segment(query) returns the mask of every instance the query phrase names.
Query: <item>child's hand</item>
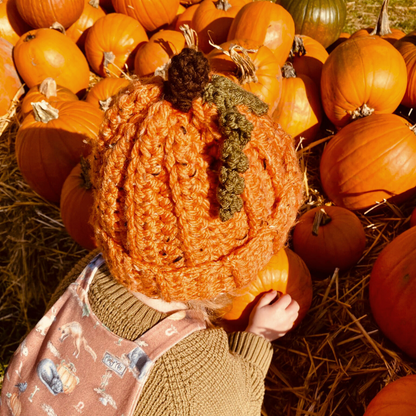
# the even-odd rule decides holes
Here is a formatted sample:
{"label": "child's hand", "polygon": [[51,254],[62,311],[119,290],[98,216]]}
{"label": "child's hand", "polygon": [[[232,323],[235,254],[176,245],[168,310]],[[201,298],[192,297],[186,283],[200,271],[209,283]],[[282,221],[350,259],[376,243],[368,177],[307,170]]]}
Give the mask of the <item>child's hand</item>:
{"label": "child's hand", "polygon": [[277,291],[271,291],[262,296],[253,310],[250,315],[248,327],[246,328],[246,332],[250,332],[263,337],[270,341],[275,340],[285,335],[293,326],[294,322],[298,316],[298,313],[300,308],[298,303],[288,294],[284,295],[273,304],[270,303],[277,297]]}

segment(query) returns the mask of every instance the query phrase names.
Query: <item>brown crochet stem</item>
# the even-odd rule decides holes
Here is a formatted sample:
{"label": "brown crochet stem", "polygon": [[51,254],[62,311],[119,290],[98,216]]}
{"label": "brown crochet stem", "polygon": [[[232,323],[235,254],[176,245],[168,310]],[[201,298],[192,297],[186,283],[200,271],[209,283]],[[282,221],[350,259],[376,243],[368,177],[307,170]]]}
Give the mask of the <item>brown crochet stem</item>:
{"label": "brown crochet stem", "polygon": [[388,4],[389,0],[384,0],[378,17],[376,25],[374,29],[370,34],[371,35],[377,35],[382,36],[387,35],[392,33],[390,29],[389,23],[388,8]]}

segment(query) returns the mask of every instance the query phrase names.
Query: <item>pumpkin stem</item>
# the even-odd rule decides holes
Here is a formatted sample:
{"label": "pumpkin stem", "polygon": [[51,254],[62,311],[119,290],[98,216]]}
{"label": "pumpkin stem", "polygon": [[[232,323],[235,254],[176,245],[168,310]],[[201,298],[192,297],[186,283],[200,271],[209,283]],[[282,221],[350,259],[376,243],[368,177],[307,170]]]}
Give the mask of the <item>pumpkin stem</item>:
{"label": "pumpkin stem", "polygon": [[315,213],[312,229],[312,233],[314,236],[318,236],[319,226],[324,226],[331,222],[332,218],[328,215],[324,209],[325,208],[321,208],[320,210]]}
{"label": "pumpkin stem", "polygon": [[415,124],[411,126],[409,126],[409,128],[412,132],[416,134],[416,124]]}
{"label": "pumpkin stem", "polygon": [[368,107],[366,103],[364,103],[363,106],[359,107],[353,111],[351,111],[347,112],[351,115],[352,120],[354,120],[358,118],[362,118],[366,117],[370,115],[374,112],[374,108],[372,108]]}
{"label": "pumpkin stem", "polygon": [[43,95],[48,99],[51,97],[56,97],[57,95],[57,87],[56,82],[53,78],[49,77],[43,80],[39,87],[39,92]]}
{"label": "pumpkin stem", "polygon": [[179,27],[185,38],[185,41],[188,48],[192,48],[193,49],[198,50],[198,36],[196,31],[190,28],[188,24],[184,24]]}
{"label": "pumpkin stem", "polygon": [[227,11],[233,6],[226,0],[218,0],[215,4],[216,8],[219,10]]}
{"label": "pumpkin stem", "polygon": [[284,78],[296,78],[296,72],[291,62],[286,62],[282,68],[281,71]]}
{"label": "pumpkin stem", "polygon": [[[108,110],[110,106],[112,101],[112,97],[111,96],[104,100],[99,100],[100,109],[103,111],[107,111]],[[155,71],[155,76],[157,75]]]}
{"label": "pumpkin stem", "polygon": [[65,35],[66,33],[65,29],[62,24],[59,23],[59,22],[55,22],[49,27],[52,29],[59,31],[63,34]]}
{"label": "pumpkin stem", "polygon": [[131,81],[132,79],[131,77],[120,68],[114,62],[116,57],[113,52],[109,51],[110,52],[103,52],[104,58],[103,63],[104,71],[106,72],[107,76],[113,75],[118,78],[120,77],[112,71],[108,66],[109,64],[113,65],[116,69],[118,69],[125,78]]}
{"label": "pumpkin stem", "polygon": [[47,123],[51,121],[59,118],[59,110],[51,106],[47,101],[43,100],[39,102],[35,102],[31,103],[36,121],[44,123]]}
{"label": "pumpkin stem", "polygon": [[292,46],[292,48],[289,53],[289,57],[292,58],[297,54],[299,56],[303,56],[307,53],[305,48],[304,45],[302,37],[299,35],[295,35]]}
{"label": "pumpkin stem", "polygon": [[99,8],[99,0],[90,0],[88,3],[88,4],[97,9]]}
{"label": "pumpkin stem", "polygon": [[388,8],[388,4],[389,0],[384,0],[377,20],[376,26],[372,32],[371,31],[370,35],[377,35],[382,36],[387,35],[392,33],[390,29],[389,23]]}
{"label": "pumpkin stem", "polygon": [[85,189],[88,190],[92,188],[92,184],[90,178],[90,173],[89,173],[91,168],[90,163],[88,159],[81,156],[80,164],[81,166],[81,175],[82,183],[81,181],[80,187]]}
{"label": "pumpkin stem", "polygon": [[33,34],[29,32],[27,36],[25,37],[24,42],[28,42],[36,38],[35,34]]}

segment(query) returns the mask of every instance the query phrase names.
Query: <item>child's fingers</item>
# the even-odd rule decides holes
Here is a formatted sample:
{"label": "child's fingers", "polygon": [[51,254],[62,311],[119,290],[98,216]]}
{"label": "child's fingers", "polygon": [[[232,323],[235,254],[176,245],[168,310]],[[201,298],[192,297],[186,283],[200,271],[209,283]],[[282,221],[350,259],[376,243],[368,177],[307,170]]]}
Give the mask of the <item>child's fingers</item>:
{"label": "child's fingers", "polygon": [[286,294],[282,296],[272,305],[276,307],[276,309],[285,309],[291,304],[292,300],[291,296],[288,294]]}
{"label": "child's fingers", "polygon": [[298,302],[292,299],[291,303],[286,307],[286,310],[288,313],[297,312],[300,310],[300,306]]}
{"label": "child's fingers", "polygon": [[256,306],[256,308],[260,308],[268,305],[274,300],[277,295],[277,291],[273,290],[273,291],[268,292],[262,296]]}

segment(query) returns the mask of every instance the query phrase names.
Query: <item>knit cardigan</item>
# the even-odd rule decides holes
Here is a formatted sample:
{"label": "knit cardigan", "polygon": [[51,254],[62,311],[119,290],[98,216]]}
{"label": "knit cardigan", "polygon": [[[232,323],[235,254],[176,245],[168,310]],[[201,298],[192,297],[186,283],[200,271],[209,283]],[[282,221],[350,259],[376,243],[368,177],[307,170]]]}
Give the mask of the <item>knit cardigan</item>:
{"label": "knit cardigan", "polygon": [[[157,360],[147,380],[135,409],[134,416],[260,416],[264,394],[264,380],[272,359],[273,349],[270,342],[259,336],[245,332],[236,332],[229,335],[221,328],[211,328],[193,333],[177,344]],[[149,307],[143,303],[112,277],[106,265],[103,265],[94,277],[88,294],[91,307],[99,320],[118,336],[130,340],[134,340],[167,316]],[[75,280],[83,269],[99,251],[95,250],[78,262],[62,281],[52,297],[48,309],[61,296],[69,284]]]}

